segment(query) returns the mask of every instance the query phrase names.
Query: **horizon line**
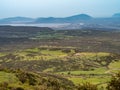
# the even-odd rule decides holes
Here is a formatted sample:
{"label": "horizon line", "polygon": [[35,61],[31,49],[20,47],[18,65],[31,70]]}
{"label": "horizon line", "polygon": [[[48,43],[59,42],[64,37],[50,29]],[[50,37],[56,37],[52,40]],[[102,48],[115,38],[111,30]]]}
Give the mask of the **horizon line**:
{"label": "horizon line", "polygon": [[115,13],[109,16],[97,16],[95,17],[89,14],[85,13],[80,13],[82,14],[77,14],[66,16],[60,16],[62,17],[58,16],[59,17],[55,16],[45,16],[47,17],[41,16],[36,17],[24,16],[12,16],[0,18],[0,19],[13,18],[17,17],[15,18],[19,17],[22,18],[20,17],[27,18],[35,19],[40,18],[64,18],[73,16],[80,15],[84,14],[94,18],[109,18],[116,14],[120,14],[120,13]]}

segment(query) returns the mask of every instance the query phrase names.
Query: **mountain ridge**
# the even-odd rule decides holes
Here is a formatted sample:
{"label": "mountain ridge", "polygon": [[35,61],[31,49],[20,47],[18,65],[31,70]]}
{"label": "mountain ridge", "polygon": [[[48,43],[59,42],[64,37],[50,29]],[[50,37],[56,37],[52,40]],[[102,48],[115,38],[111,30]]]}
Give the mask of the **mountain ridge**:
{"label": "mountain ridge", "polygon": [[21,16],[17,17],[12,17],[0,19],[0,23],[6,23],[4,24],[9,23],[7,24],[12,23],[61,23],[66,22],[64,23],[76,22],[88,20],[94,18],[89,15],[85,14],[77,14],[79,15],[74,15],[62,18],[60,17],[57,18],[53,17],[40,17],[33,19],[34,18],[24,17],[19,17]]}
{"label": "mountain ridge", "polygon": [[65,29],[85,29],[83,28],[92,29],[90,28],[94,29],[92,28],[96,29],[100,29],[100,30],[102,29],[109,30],[107,29],[112,30],[119,30],[120,24],[120,19],[119,21],[120,16],[119,18],[120,14],[118,13],[114,14],[113,16],[104,18],[96,18],[86,14],[80,14],[67,17],[44,17],[36,18],[20,17],[15,17],[5,18],[0,20],[0,25],[5,25],[20,26],[30,26],[45,27],[49,27],[49,28],[61,30],[62,28],[62,30]]}
{"label": "mountain ridge", "polygon": [[16,17],[12,17],[4,18],[0,20],[1,24],[2,22],[5,23],[18,23],[31,22],[35,20],[33,18],[25,17],[18,16]]}
{"label": "mountain ridge", "polygon": [[[66,17],[41,17],[35,18],[23,17],[19,16],[15,17],[11,17],[0,19],[0,24],[21,24],[22,23],[23,24],[27,24],[32,23],[30,24],[35,23],[74,23],[85,22],[93,20],[103,19],[101,20],[106,19],[104,20],[109,19],[107,18],[96,18],[91,16],[87,14],[76,14],[78,15],[74,15]],[[116,13],[114,14],[110,17],[109,18],[110,19],[119,18],[120,17],[120,13]]]}

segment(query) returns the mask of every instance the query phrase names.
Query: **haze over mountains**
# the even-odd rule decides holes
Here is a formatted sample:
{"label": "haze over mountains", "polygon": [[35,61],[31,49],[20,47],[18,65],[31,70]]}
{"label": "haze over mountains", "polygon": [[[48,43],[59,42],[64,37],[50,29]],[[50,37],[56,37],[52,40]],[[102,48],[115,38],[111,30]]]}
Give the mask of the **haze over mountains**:
{"label": "haze over mountains", "polygon": [[60,18],[50,17],[42,18],[44,17],[33,19],[34,18],[22,17],[13,17],[5,18],[0,20],[0,23],[7,23],[5,24],[9,23],[7,24],[12,23],[63,23],[70,22],[68,23],[76,22],[80,22],[82,19],[82,21],[92,19],[92,17],[86,14],[78,14],[80,15],[69,16],[71,17]]}
{"label": "haze over mountains", "polygon": [[50,17],[42,18],[44,17],[39,18],[35,18],[34,20],[34,18],[22,17],[12,17],[1,19],[0,20],[0,24],[3,25],[3,24],[6,25],[12,25],[10,24],[14,25],[12,24],[18,25],[18,24],[23,26],[24,24],[30,26],[32,25],[33,26],[51,27],[57,29],[74,29],[89,28],[97,28],[101,29],[99,28],[112,29],[119,29],[120,25],[120,13],[117,13],[113,15],[114,16],[103,18],[95,18],[89,15],[85,14],[81,14],[67,17],[63,18]]}

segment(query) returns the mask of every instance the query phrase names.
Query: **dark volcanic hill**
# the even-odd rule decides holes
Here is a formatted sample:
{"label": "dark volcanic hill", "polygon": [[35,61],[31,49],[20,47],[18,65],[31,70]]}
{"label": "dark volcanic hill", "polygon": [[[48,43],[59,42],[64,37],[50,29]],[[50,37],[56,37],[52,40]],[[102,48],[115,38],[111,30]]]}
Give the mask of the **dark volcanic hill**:
{"label": "dark volcanic hill", "polygon": [[37,34],[35,33],[42,32],[47,32],[52,31],[52,29],[47,27],[40,27],[26,26],[14,26],[16,27],[10,26],[0,26],[0,38],[6,38],[4,37],[11,38],[19,38],[23,37],[21,38],[31,37],[35,35]]}

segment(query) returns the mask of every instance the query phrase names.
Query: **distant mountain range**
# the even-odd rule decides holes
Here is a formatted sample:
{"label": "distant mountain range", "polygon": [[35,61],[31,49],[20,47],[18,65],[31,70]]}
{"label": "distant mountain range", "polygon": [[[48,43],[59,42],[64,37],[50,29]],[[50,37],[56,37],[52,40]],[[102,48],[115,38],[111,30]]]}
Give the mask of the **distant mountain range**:
{"label": "distant mountain range", "polygon": [[23,23],[21,24],[26,23],[24,24],[29,23],[72,23],[87,22],[92,20],[96,21],[94,20],[98,21],[99,20],[104,20],[102,19],[106,20],[110,19],[108,20],[116,18],[120,18],[120,13],[117,13],[112,16],[113,17],[107,18],[94,18],[89,15],[85,14],[81,14],[68,17],[62,18],[58,18],[52,17],[42,18],[44,17],[33,19],[34,18],[22,17],[12,17],[1,19],[0,18],[0,23],[3,24],[20,24]]}
{"label": "distant mountain range", "polygon": [[[120,13],[117,13],[113,15],[114,16],[103,18],[95,18],[89,15],[85,14],[74,15],[72,16],[61,18],[50,17],[42,18],[44,17],[39,18],[35,18],[34,20],[34,18],[22,17],[12,17],[8,18],[0,19],[0,24],[3,25],[4,23],[4,25],[8,24],[6,25],[17,24],[24,24],[29,26],[30,25],[45,24],[64,24],[62,25],[57,25],[59,26],[53,25],[52,25],[52,29],[53,28],[62,29],[74,29],[89,28],[105,28],[109,29],[107,28],[114,29],[120,29]],[[51,27],[51,26],[48,26],[46,25],[46,27]],[[70,24],[65,24],[65,23],[69,23]]]}
{"label": "distant mountain range", "polygon": [[79,14],[81,15],[76,15],[68,17],[62,18],[56,18],[52,17],[44,18],[39,18],[34,22],[39,23],[71,23],[83,21],[92,19],[92,17],[86,14]]}
{"label": "distant mountain range", "polygon": [[8,23],[6,24],[13,23],[20,23],[33,22],[34,20],[34,19],[26,17],[8,17],[10,18],[5,18],[0,20],[0,23]]}
{"label": "distant mountain range", "polygon": [[32,18],[22,17],[15,17],[5,18],[0,20],[0,23],[5,23],[10,24],[8,23],[12,24],[11,23],[13,24],[16,23],[14,24],[19,23],[70,23],[83,21],[92,19],[92,17],[86,14],[78,14],[80,15],[69,16],[71,17],[59,18],[52,17],[42,18],[44,17],[35,19]]}

